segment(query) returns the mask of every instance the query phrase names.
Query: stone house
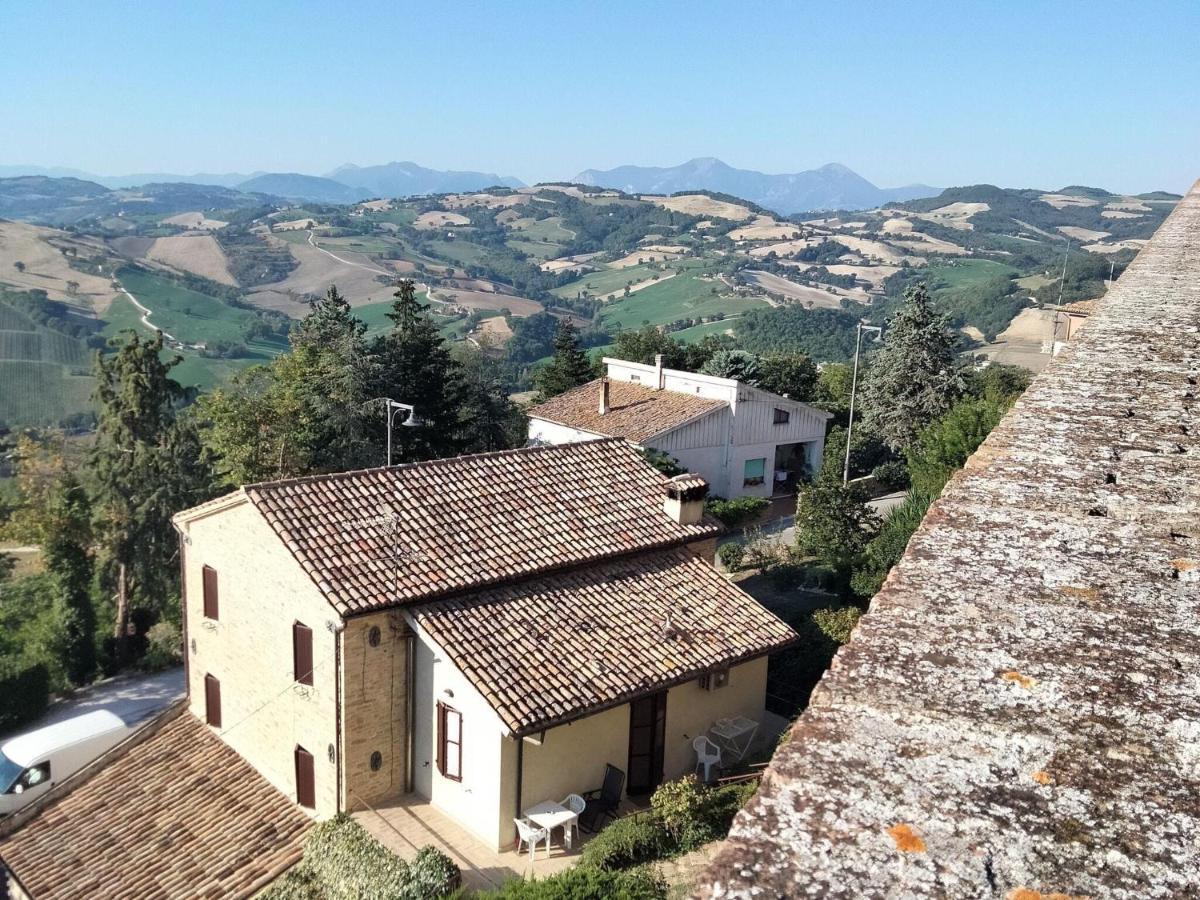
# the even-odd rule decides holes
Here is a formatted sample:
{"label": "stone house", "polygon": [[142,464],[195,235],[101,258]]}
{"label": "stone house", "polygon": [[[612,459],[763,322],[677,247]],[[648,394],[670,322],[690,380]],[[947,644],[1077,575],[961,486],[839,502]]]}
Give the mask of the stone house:
{"label": "stone house", "polygon": [[722,717],[763,715],[768,654],[795,641],[792,630],[711,567],[718,527],[701,512],[706,485],[694,476],[666,479],[624,440],[598,440],[247,486],[175,517],[182,545],[186,663],[190,710],[275,787],[319,818],[415,792],[497,850],[515,840],[514,816],[539,801],[598,788],[608,762],[627,772],[629,792],[644,792],[693,768],[691,741]]}
{"label": "stone house", "polygon": [[662,451],[677,460],[681,466],[705,479],[714,494],[728,498],[751,496],[766,498],[793,493],[798,484],[820,468],[829,413],[812,406],[730,379],[664,368],[660,354],[653,366],[605,357],[606,376],[546,401],[528,410],[530,444],[559,444],[605,437],[621,437],[640,447]]}

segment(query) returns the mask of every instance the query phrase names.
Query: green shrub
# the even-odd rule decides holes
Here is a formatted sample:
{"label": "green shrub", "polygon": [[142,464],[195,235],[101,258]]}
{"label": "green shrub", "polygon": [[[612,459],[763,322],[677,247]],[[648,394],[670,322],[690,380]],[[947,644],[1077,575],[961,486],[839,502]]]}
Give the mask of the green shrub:
{"label": "green shrub", "polygon": [[605,870],[579,865],[545,879],[527,881],[514,878],[495,891],[477,895],[486,898],[500,898],[504,900],[608,900],[613,897],[619,900],[666,900],[667,890],[664,880],[650,867],[640,867],[627,870]]}
{"label": "green shrub", "polygon": [[415,897],[437,897],[448,893],[460,883],[461,873],[457,865],[445,854],[430,845],[420,849],[413,861],[409,864],[410,890]]}
{"label": "green shrub", "polygon": [[304,860],[285,877],[277,881],[264,896],[268,900],[352,900],[367,897],[395,900],[419,900],[446,895],[457,888],[461,877],[459,869],[448,857],[432,847],[423,847],[410,865],[379,843],[351,818],[343,814],[314,827],[305,842]]}
{"label": "green shrub", "polygon": [[0,661],[0,732],[26,724],[38,718],[48,708],[50,693],[50,673],[46,665],[40,663],[24,664],[13,661]]}
{"label": "green shrub", "polygon": [[861,612],[857,607],[847,606],[845,607],[830,607],[816,610],[812,614],[812,621],[822,632],[839,645],[846,643],[850,638],[852,632],[861,617]]}
{"label": "green shrub", "polygon": [[581,858],[582,864],[605,870],[626,869],[668,856],[676,849],[676,844],[657,813],[640,813],[614,820],[583,847]]}
{"label": "green shrub", "polygon": [[692,833],[701,821],[706,798],[707,789],[691,774],[680,779],[663,783],[654,793],[651,798],[651,808],[674,839],[682,844],[690,843]]}
{"label": "green shrub", "polygon": [[147,645],[145,653],[139,663],[141,667],[150,671],[159,671],[181,664],[183,658],[182,637],[179,627],[167,621],[162,621],[152,626],[147,633]]}
{"label": "green shrub", "polygon": [[763,498],[751,497],[743,497],[729,500],[716,496],[711,496],[706,502],[705,507],[706,511],[730,528],[740,527],[762,513],[769,505],[769,501]]}
{"label": "green shrub", "polygon": [[876,483],[882,487],[895,491],[907,489],[910,483],[910,478],[907,467],[901,460],[891,460],[875,467],[871,474]]}
{"label": "green shrub", "polygon": [[717,557],[726,570],[730,572],[735,572],[741,569],[745,552],[744,548],[740,543],[734,542],[723,544],[717,548]]}

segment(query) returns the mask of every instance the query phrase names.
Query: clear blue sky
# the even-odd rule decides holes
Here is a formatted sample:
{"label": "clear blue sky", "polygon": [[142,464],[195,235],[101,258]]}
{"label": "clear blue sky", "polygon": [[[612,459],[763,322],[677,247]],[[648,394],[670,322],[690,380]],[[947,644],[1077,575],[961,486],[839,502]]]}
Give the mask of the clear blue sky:
{"label": "clear blue sky", "polygon": [[1200,175],[1200,3],[1054,2],[705,3],[551,2],[228,2],[33,2],[4,0],[0,14],[0,163],[69,166],[99,173],[296,171],[321,174],[346,161],[367,164],[409,159],[434,168],[479,169],[532,181],[567,178],[580,170],[626,164],[671,165],[696,156],[718,156],[732,165],[782,173],[839,161],[883,187],[918,181],[942,186],[986,181],[1012,187],[1084,183],[1121,191],[1182,190]]}

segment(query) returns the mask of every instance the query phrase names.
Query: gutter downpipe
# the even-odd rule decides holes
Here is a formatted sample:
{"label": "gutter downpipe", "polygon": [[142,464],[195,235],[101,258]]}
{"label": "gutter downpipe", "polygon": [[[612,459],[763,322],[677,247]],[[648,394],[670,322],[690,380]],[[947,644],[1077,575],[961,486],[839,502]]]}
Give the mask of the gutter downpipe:
{"label": "gutter downpipe", "polygon": [[520,818],[523,804],[522,800],[523,790],[523,759],[524,737],[517,737],[516,787],[515,798],[514,818]]}
{"label": "gutter downpipe", "polygon": [[405,638],[406,660],[406,687],[407,691],[405,700],[406,714],[405,765],[405,793],[411,793],[414,789],[414,747],[416,672],[415,662],[416,634],[410,629]]}

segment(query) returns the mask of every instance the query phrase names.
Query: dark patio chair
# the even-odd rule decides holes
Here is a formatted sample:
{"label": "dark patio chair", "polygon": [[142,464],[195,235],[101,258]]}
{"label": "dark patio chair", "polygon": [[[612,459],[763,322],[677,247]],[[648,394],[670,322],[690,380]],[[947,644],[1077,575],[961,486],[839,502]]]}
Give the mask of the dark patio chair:
{"label": "dark patio chair", "polygon": [[607,763],[602,788],[582,794],[587,803],[578,823],[584,830],[592,834],[599,830],[599,826],[607,820],[616,818],[624,787],[626,773]]}

